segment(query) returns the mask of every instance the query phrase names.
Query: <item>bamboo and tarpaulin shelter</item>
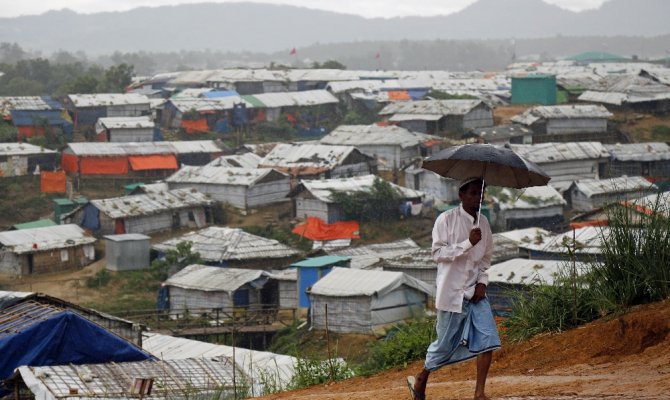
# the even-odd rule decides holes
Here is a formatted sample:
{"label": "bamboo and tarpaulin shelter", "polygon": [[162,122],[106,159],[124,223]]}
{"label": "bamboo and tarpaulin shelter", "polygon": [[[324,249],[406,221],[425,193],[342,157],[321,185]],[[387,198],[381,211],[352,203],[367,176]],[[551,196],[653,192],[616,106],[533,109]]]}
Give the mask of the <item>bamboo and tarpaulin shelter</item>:
{"label": "bamboo and tarpaulin shelter", "polygon": [[245,392],[248,379],[242,371],[234,367],[232,360],[226,357],[218,357],[217,359],[199,358],[176,360],[150,360],[135,362],[110,363],[75,365],[69,364],[43,367],[21,366],[7,382],[14,388],[14,400],[30,398],[45,400],[69,400],[97,398],[111,400],[119,400],[143,398],[171,400],[201,398],[216,400],[232,399]]}
{"label": "bamboo and tarpaulin shelter", "polygon": [[310,309],[311,325],[313,329],[345,333],[364,333],[371,334],[378,333],[404,320],[420,317],[424,314],[427,300],[434,295],[434,289],[426,283],[401,272],[394,272],[371,270],[362,270],[334,267],[331,272],[313,285],[309,292],[311,305]]}

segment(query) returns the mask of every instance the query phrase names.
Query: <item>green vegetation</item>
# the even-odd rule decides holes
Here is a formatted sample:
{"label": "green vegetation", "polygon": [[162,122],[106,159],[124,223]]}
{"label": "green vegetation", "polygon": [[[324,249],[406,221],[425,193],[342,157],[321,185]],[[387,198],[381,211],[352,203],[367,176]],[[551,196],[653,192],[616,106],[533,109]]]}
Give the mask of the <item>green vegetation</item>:
{"label": "green vegetation", "polygon": [[134,66],[123,63],[105,69],[96,65],[86,65],[79,61],[68,63],[55,63],[43,58],[17,60],[13,63],[6,62],[0,63],[0,69],[4,74],[0,79],[0,96],[16,96],[49,95],[61,96],[72,93],[122,92],[131,83],[131,79],[134,74]]}
{"label": "green vegetation", "polygon": [[651,136],[652,140],[657,141],[670,141],[670,126],[664,125],[657,125],[651,128]]}
{"label": "green vegetation", "polygon": [[[589,263],[589,272],[573,280],[569,264],[558,273],[553,285],[536,285],[529,288],[527,292],[512,293],[513,301],[511,316],[505,321],[508,336],[513,340],[521,340],[541,332],[566,330],[608,314],[621,312],[632,306],[659,301],[670,297],[670,223],[668,223],[669,207],[658,200],[645,206],[649,213],[641,213],[630,207],[613,206],[608,209],[609,229],[601,231],[603,247],[602,259]],[[571,242],[566,244],[566,255],[570,255]]]}
{"label": "green vegetation", "polygon": [[362,221],[374,221],[398,219],[400,215],[399,206],[401,198],[400,194],[387,182],[375,176],[374,182],[369,192],[332,192],[331,196],[334,201],[340,204],[346,219]]}
{"label": "green vegetation", "polygon": [[389,331],[383,339],[373,342],[368,345],[369,355],[367,359],[357,368],[357,372],[362,375],[370,375],[394,367],[406,367],[409,362],[419,359],[425,356],[426,350],[428,346],[435,338],[435,318],[425,318],[413,320],[396,326]]}
{"label": "green vegetation", "polygon": [[443,91],[437,90],[431,90],[427,93],[427,97],[429,97],[438,100],[477,100],[477,97],[471,95],[463,94],[462,95],[449,93]]}
{"label": "green vegetation", "polygon": [[177,244],[176,250],[168,250],[164,258],[162,259],[155,259],[151,264],[151,269],[153,272],[155,278],[161,281],[166,280],[171,275],[179,271],[189,265],[196,264],[200,264],[202,261],[198,252],[193,252],[191,249],[193,243],[189,241],[185,241]]}
{"label": "green vegetation", "polygon": [[311,68],[316,69],[335,69],[346,70],[347,68],[345,65],[338,61],[334,60],[329,60],[325,61],[322,63],[317,62],[319,61],[315,61],[311,64]]}
{"label": "green vegetation", "polygon": [[244,230],[252,234],[276,240],[290,247],[298,249],[304,252],[311,250],[312,245],[311,241],[306,240],[301,236],[293,234],[289,228],[285,226],[277,226],[273,224],[268,224],[264,226],[253,225],[251,226],[245,226]]}

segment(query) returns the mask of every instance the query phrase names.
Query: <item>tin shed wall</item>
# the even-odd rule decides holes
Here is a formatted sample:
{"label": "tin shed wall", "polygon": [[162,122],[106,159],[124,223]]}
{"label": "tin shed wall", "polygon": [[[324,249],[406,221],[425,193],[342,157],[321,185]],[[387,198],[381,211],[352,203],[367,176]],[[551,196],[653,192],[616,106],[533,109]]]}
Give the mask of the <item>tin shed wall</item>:
{"label": "tin shed wall", "polygon": [[142,269],[149,267],[150,263],[150,242],[148,238],[147,240],[135,240],[119,241],[107,240],[105,253],[107,262],[106,266],[107,270],[122,271]]}

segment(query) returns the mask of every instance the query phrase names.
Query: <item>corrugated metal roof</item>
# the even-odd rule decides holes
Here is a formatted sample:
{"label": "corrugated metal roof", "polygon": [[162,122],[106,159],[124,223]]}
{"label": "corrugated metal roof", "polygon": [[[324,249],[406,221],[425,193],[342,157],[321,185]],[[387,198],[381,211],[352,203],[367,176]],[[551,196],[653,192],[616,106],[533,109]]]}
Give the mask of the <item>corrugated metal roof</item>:
{"label": "corrugated metal roof", "polygon": [[[549,260],[540,260],[515,258],[491,266],[488,271],[489,278],[489,282],[493,282],[513,284],[532,285],[541,284],[552,285],[554,280],[561,271],[571,271],[572,264],[565,261]],[[589,267],[588,263],[578,262],[575,265],[580,275],[588,271]]]}
{"label": "corrugated metal roof", "polygon": [[277,241],[248,233],[240,229],[221,227],[210,227],[193,232],[153,245],[153,249],[164,252],[177,249],[178,244],[182,242],[192,242],[191,250],[199,253],[201,258],[205,261],[210,262],[233,261],[282,258],[290,257],[301,253]]}
{"label": "corrugated metal roof", "polygon": [[452,115],[465,115],[473,109],[483,103],[481,100],[422,100],[418,101],[408,101],[391,103],[382,109],[378,115],[404,114],[421,115],[437,115],[441,116]]}
{"label": "corrugated metal roof", "polygon": [[[295,357],[263,351],[250,350],[240,347],[233,347],[165,335],[144,331],[142,343],[144,349],[160,359],[167,360],[186,359],[190,358],[214,360],[220,358],[234,359],[239,369],[252,379],[254,384],[262,389],[263,379],[269,377],[277,377],[280,388],[285,388],[291,380],[294,374],[294,367],[298,361]],[[260,395],[258,390],[254,395]]]}
{"label": "corrugated metal roof", "polygon": [[0,156],[25,156],[29,155],[52,154],[57,153],[56,151],[52,150],[26,143],[0,143]]}
{"label": "corrugated metal roof", "polygon": [[172,99],[181,99],[196,98],[203,97],[202,95],[213,90],[212,88],[186,88],[169,97]]}
{"label": "corrugated metal roof", "polygon": [[138,117],[111,117],[99,118],[98,122],[106,128],[110,129],[129,128],[154,128],[155,125],[150,116],[142,116]]}
{"label": "corrugated metal roof", "polygon": [[327,250],[329,254],[341,256],[351,257],[350,267],[356,269],[366,269],[375,266],[381,259],[389,257],[394,257],[411,253],[419,249],[419,246],[412,240],[408,238],[385,243],[374,244],[363,246],[350,247],[342,249]]}
{"label": "corrugated metal roof", "polygon": [[434,290],[427,284],[402,272],[354,269],[334,267],[329,273],[314,284],[311,288],[310,293],[314,295],[338,297],[365,296],[382,296],[404,285],[411,287],[430,296],[434,296]]}
{"label": "corrugated metal roof", "polygon": [[207,165],[212,166],[235,168],[257,168],[262,157],[259,156],[251,152],[241,154],[231,155],[222,156],[212,161]]}
{"label": "corrugated metal roof", "polygon": [[203,140],[205,141],[196,141],[132,142],[85,142],[69,143],[67,148],[74,154],[78,156],[121,156],[140,155],[163,154],[205,153],[215,153],[223,151],[214,141]]}
{"label": "corrugated metal roof", "polygon": [[352,146],[369,145],[395,145],[404,148],[420,145],[422,143],[429,140],[442,140],[442,138],[417,132],[413,132],[401,127],[392,125],[388,126],[373,125],[340,125],[327,135],[320,140],[320,144],[335,145],[348,145]]}
{"label": "corrugated metal roof", "polygon": [[558,142],[554,143],[545,143],[529,145],[519,145],[515,144],[509,145],[513,150],[523,157],[535,163],[539,164],[580,160],[603,160],[609,158],[609,153],[605,147],[599,142],[571,142],[565,143]]}
{"label": "corrugated metal roof", "polygon": [[72,94],[68,95],[69,100],[77,107],[92,107],[116,105],[142,105],[144,104],[149,105],[149,98],[144,95],[133,93],[127,93],[123,94],[117,93],[101,93],[97,94]]}
{"label": "corrugated metal roof", "polygon": [[556,119],[605,118],[609,118],[613,116],[606,108],[600,105],[559,105],[557,106],[539,106],[525,111],[523,114],[512,117],[511,121],[525,125],[529,125],[540,119]]}
{"label": "corrugated metal roof", "polygon": [[274,279],[284,281],[297,281],[298,272],[298,268],[288,268],[283,270],[273,270],[269,273],[271,278]]}
{"label": "corrugated metal roof", "polygon": [[137,394],[131,393],[137,378],[152,378],[153,382],[150,399],[167,399],[177,396],[189,397],[195,394],[209,398],[230,395],[233,390],[234,378],[239,388],[247,378],[242,371],[233,371],[233,362],[227,357],[222,356],[214,360],[203,358],[172,360],[153,360],[134,362],[33,367],[25,366],[19,367],[18,371],[23,381],[27,383],[35,398],[44,399],[108,399],[127,400],[139,398]]}
{"label": "corrugated metal roof", "polygon": [[653,161],[670,160],[670,145],[663,142],[645,142],[643,143],[613,144],[606,144],[604,145],[611,155],[612,159],[618,161]]}
{"label": "corrugated metal roof", "polygon": [[[363,176],[317,180],[303,180],[299,183],[315,197],[323,202],[332,203],[333,201],[331,198],[333,192],[343,192],[347,193],[362,192],[369,192],[371,189],[376,179],[382,179],[374,175],[365,175]],[[424,192],[419,191],[387,182],[395,190],[397,194],[403,198],[421,198],[425,196]]]}
{"label": "corrugated metal roof", "polygon": [[327,90],[309,90],[311,91],[289,92],[280,92],[257,94],[242,97],[246,99],[252,97],[258,100],[268,108],[290,107],[295,106],[309,106],[338,103],[340,101]]}
{"label": "corrugated metal roof", "polygon": [[307,169],[312,168],[325,170],[334,168],[339,165],[352,153],[358,151],[354,146],[340,146],[313,144],[289,144],[279,143],[259,163],[259,167],[279,167],[300,169],[304,168]]}
{"label": "corrugated metal roof", "polygon": [[97,240],[93,237],[87,236],[82,228],[75,224],[68,224],[45,227],[0,232],[0,243],[10,251],[19,254],[56,249],[60,249],[93,243]]}
{"label": "corrugated metal roof", "polygon": [[205,166],[183,166],[175,173],[165,180],[169,183],[196,183],[218,185],[250,186],[272,174],[278,177],[284,176],[288,179],[287,175],[270,168],[236,168],[212,166],[207,165]]}
{"label": "corrugated metal roof", "polygon": [[523,189],[523,190],[507,188],[501,188],[500,194],[493,194],[489,192],[489,195],[494,199],[494,203],[500,206],[501,210],[522,209],[538,209],[548,207],[552,207],[566,204],[566,202],[559,192],[550,186],[537,186]]}
{"label": "corrugated metal roof", "polygon": [[113,219],[150,215],[163,212],[167,210],[172,210],[209,205],[213,202],[208,196],[199,192],[195,189],[179,189],[154,193],[104,199],[91,200],[91,203],[102,212]]}
{"label": "corrugated metal roof", "polygon": [[634,192],[639,191],[642,195],[644,191],[657,190],[657,186],[650,182],[643,177],[638,176],[632,177],[628,177],[624,176],[610,179],[587,179],[575,181],[574,186],[588,198],[601,194],[608,194]]}
{"label": "corrugated metal roof", "polygon": [[203,291],[226,292],[231,293],[243,286],[268,275],[266,271],[225,267],[216,267],[194,264],[186,267],[170,277],[164,283],[165,286],[173,286],[188,289]]}
{"label": "corrugated metal roof", "polygon": [[434,114],[393,114],[389,119],[390,122],[397,122],[414,121],[418,120],[423,121],[436,121],[442,118],[442,115]]}

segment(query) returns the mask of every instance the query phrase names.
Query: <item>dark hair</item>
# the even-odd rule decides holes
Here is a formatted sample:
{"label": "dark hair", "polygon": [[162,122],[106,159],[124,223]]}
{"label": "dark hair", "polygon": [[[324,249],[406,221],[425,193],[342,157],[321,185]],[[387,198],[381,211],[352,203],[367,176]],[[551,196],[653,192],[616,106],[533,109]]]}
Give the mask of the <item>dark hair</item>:
{"label": "dark hair", "polygon": [[459,189],[459,193],[464,193],[469,189],[470,185],[477,183],[476,184],[480,185],[478,186],[482,186],[483,180],[481,179],[477,179],[472,181],[471,181],[466,184],[462,185]]}

